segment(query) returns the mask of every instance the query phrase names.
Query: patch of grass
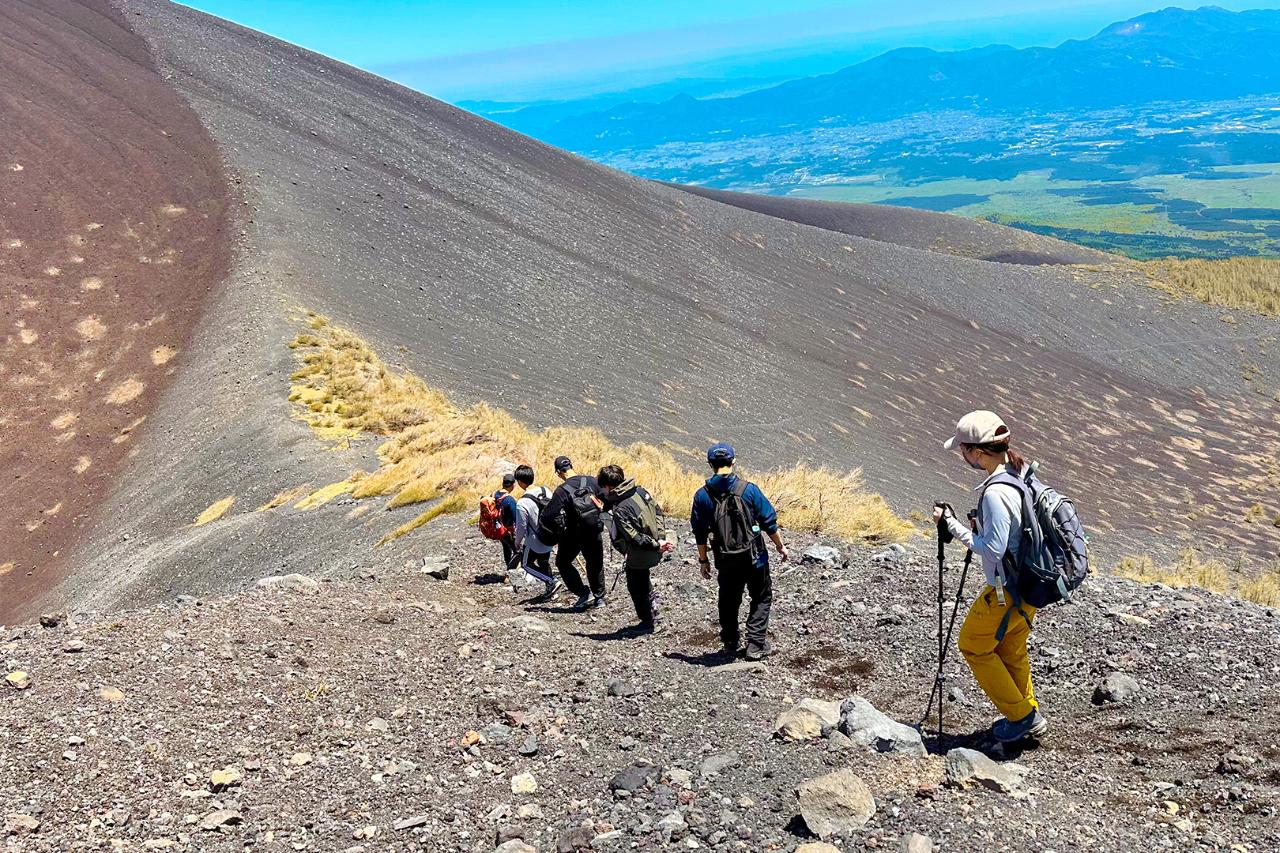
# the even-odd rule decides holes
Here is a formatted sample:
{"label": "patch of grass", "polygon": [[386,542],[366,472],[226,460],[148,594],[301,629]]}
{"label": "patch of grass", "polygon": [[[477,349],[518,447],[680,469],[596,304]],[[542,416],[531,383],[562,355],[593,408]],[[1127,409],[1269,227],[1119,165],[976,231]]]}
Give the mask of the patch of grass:
{"label": "patch of grass", "polygon": [[327,485],[316,490],[296,502],[295,508],[301,510],[310,510],[326,504],[340,495],[350,492],[358,480],[354,476],[347,480]]}
{"label": "patch of grass", "polygon": [[1148,556],[1123,558],[1114,570],[1116,574],[1139,581],[1164,584],[1173,587],[1196,587],[1219,593],[1227,594],[1266,606],[1280,606],[1280,561],[1273,561],[1269,566],[1252,564],[1243,557],[1230,565],[1219,559],[1204,559],[1193,550],[1188,549],[1182,552],[1177,562],[1167,566],[1159,566]]}
{"label": "patch of grass", "polygon": [[[386,437],[378,452],[383,465],[376,471],[346,484],[353,497],[391,496],[391,507],[439,500],[437,505],[387,536],[384,541],[400,536],[443,514],[465,511],[492,489],[496,478],[524,461],[535,466],[549,483],[550,460],[562,453],[571,455],[581,472],[592,473],[604,464],[617,463],[649,489],[672,515],[685,517],[704,476],[684,466],[669,450],[641,443],[620,447],[593,428],[555,427],[536,432],[506,412],[484,404],[461,408],[408,372],[390,369],[360,338],[316,315],[308,315],[309,330],[291,343],[300,364],[292,379],[291,395],[297,416],[324,435],[366,433]],[[858,469],[847,473],[801,465],[760,474],[747,472],[773,500],[783,524],[791,529],[825,533],[850,541],[879,542],[902,541],[916,534],[912,524],[897,516],[880,496],[865,490]]]}
{"label": "patch of grass", "polygon": [[235,502],[235,496],[227,496],[211,505],[199,514],[193,522],[191,526],[200,526],[212,522],[221,518],[232,506]]}
{"label": "patch of grass", "polygon": [[1142,267],[1152,286],[1178,296],[1190,297],[1206,303],[1226,308],[1249,310],[1270,317],[1280,317],[1280,259],[1239,257],[1222,260],[1167,259],[1143,263]]}
{"label": "patch of grass", "polygon": [[305,496],[310,492],[310,484],[305,484],[300,486],[282,491],[278,493],[268,502],[257,508],[256,512],[261,512],[277,508],[286,504],[299,500]]}

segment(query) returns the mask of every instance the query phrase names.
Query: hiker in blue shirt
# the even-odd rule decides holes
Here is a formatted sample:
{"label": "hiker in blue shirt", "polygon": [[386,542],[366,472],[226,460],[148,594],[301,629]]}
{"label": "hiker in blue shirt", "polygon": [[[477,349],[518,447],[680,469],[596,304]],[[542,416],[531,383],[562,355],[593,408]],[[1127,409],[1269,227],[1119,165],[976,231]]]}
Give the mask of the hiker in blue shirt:
{"label": "hiker in blue shirt", "polygon": [[513,560],[517,553],[514,542],[514,533],[516,529],[518,512],[517,501],[513,494],[516,483],[516,478],[514,473],[503,474],[502,483],[502,488],[496,491],[493,497],[500,510],[500,519],[504,527],[508,532],[501,541],[504,559],[504,565],[507,570],[511,569]]}
{"label": "hiker in blue shirt", "polygon": [[772,595],[766,536],[772,541],[782,561],[788,561],[789,555],[778,531],[777,514],[773,506],[756,485],[738,477],[734,472],[735,454],[731,445],[720,443],[709,448],[707,459],[714,473],[695,494],[691,514],[691,524],[697,545],[700,571],[704,578],[711,579],[711,563],[707,550],[714,554],[719,590],[718,605],[724,654],[736,657],[739,651],[740,633],[739,615],[744,588],[749,597],[746,658],[759,661],[771,653],[767,637]]}

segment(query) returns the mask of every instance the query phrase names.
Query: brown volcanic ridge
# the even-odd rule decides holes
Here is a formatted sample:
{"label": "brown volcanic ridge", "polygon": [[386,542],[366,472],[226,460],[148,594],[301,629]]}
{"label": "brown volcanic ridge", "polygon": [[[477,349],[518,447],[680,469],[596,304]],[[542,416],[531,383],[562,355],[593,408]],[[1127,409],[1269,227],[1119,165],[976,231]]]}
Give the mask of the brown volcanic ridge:
{"label": "brown volcanic ridge", "polygon": [[[3,173],[5,253],[5,413],[6,529],[5,613],[31,608],[34,586],[58,578],[57,550],[68,575],[56,594],[74,606],[126,606],[182,593],[205,593],[285,570],[330,571],[413,556],[432,527],[373,551],[387,530],[422,507],[368,513],[344,503],[253,512],[284,490],[323,485],[377,465],[371,441],[331,453],[288,414],[289,342],[304,307],[332,317],[461,402],[490,401],[541,425],[597,424],[617,441],[645,440],[694,448],[716,438],[734,441],[746,466],[807,461],[864,470],[867,481],[903,513],[942,497],[963,504],[975,478],[939,446],[958,414],[980,405],[1006,412],[1022,446],[1081,504],[1102,554],[1196,543],[1275,556],[1280,534],[1270,523],[1278,508],[1275,321],[1174,301],[1134,283],[1119,261],[1055,241],[941,215],[709,198],[623,175],[527,139],[444,104],[279,41],[160,0],[124,0],[118,7],[51,1],[5,5],[3,158],[24,168]],[[242,199],[241,238],[224,281],[198,322],[197,309],[224,270],[225,188],[209,137]],[[234,508],[212,524],[190,526],[201,509],[230,496]],[[177,362],[154,364],[161,346],[183,351]]]}
{"label": "brown volcanic ridge", "polygon": [[0,414],[0,469],[4,476],[0,527],[0,612],[56,580],[67,566],[66,552],[136,446],[136,438],[161,389],[168,383],[207,293],[225,276],[230,255],[224,233],[227,193],[216,149],[196,115],[154,69],[144,43],[105,2],[14,1],[0,5],[0,200],[0,380],[5,388]]}

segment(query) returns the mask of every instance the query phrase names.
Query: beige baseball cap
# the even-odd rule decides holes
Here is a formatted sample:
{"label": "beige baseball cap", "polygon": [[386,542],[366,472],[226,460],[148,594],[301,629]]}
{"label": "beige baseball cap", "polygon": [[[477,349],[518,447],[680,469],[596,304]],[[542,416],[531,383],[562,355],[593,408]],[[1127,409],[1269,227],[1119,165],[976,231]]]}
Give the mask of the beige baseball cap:
{"label": "beige baseball cap", "polygon": [[959,444],[979,445],[1008,440],[1010,433],[1009,429],[1000,417],[991,411],[977,410],[964,415],[956,424],[955,435],[944,442],[944,449],[953,449]]}

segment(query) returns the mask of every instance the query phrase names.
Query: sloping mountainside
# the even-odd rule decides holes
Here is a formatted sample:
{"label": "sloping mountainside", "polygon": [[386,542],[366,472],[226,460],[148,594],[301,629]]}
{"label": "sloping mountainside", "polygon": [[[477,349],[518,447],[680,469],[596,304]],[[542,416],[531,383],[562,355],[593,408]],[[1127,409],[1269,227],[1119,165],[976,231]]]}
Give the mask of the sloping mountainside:
{"label": "sloping mountainside", "polygon": [[[1261,9],[1235,13],[1213,6],[1192,10],[1169,8],[1117,23],[1087,40],[1070,40],[1057,47],[1016,49],[1001,45],[948,53],[922,48],[902,48],[831,74],[806,78],[730,98],[696,99],[685,94],[660,104],[633,103],[561,119],[553,128],[540,125],[540,139],[576,150],[651,144],[671,137],[689,140],[728,133],[747,134],[794,125],[813,127],[834,120],[879,120],[921,111],[966,110],[1018,113],[1029,110],[1075,112],[1164,101],[1216,101],[1280,92],[1280,11]],[[520,129],[519,112],[504,120]]]}
{"label": "sloping mountainside", "polygon": [[89,524],[91,511],[104,500],[126,461],[136,452],[138,431],[184,357],[185,344],[207,294],[228,272],[231,244],[225,230],[229,194],[214,143],[187,103],[155,72],[145,44],[105,2],[15,2],[0,4],[0,352],[0,506],[0,615],[11,602],[34,594],[66,567],[66,548]]}
{"label": "sloping mountainside", "polygon": [[[121,149],[163,159],[169,143],[191,158],[205,144],[171,129],[191,110],[216,145],[234,198],[234,262],[185,340],[180,366],[132,436],[136,450],[88,521],[61,542],[62,568],[37,563],[4,577],[6,614],[22,607],[13,578],[68,578],[56,593],[73,604],[124,606],[184,593],[205,593],[283,569],[336,570],[359,564],[407,508],[379,513],[337,501],[314,510],[253,511],[285,490],[326,484],[377,465],[371,441],[328,451],[290,414],[291,341],[305,309],[324,313],[461,402],[489,401],[535,424],[598,424],[616,441],[639,439],[697,449],[716,437],[732,439],[748,467],[802,460],[863,471],[902,513],[942,496],[963,503],[973,480],[939,445],[959,414],[980,404],[1004,410],[1026,451],[1044,460],[1046,476],[1078,495],[1102,553],[1196,541],[1274,555],[1280,533],[1252,509],[1276,507],[1276,323],[1238,313],[1232,325],[1204,305],[1174,303],[1111,269],[1001,263],[926,249],[918,233],[896,242],[889,226],[872,239],[756,212],[623,175],[535,142],[431,99],[269,38],[166,2],[127,0],[117,10],[132,32],[123,43],[94,40],[115,65],[167,82],[169,101],[125,85],[116,99],[134,110],[171,109],[142,124],[153,137]],[[42,43],[77,38],[87,5],[46,1],[5,9],[50,29]],[[377,551],[377,561],[395,563],[426,546],[431,527]],[[51,241],[48,260],[27,260],[22,276],[38,299],[56,292],[39,268],[55,262]],[[101,134],[90,117],[65,108],[59,114],[74,139]],[[76,160],[48,145],[41,171],[77,176]],[[50,371],[67,372],[87,344],[50,351]],[[129,180],[115,195],[144,204],[154,182]],[[222,184],[197,191],[188,184],[187,210],[228,191]],[[68,76],[68,91],[102,85],[91,67]],[[995,257],[1017,239],[1003,237],[960,254]],[[41,506],[17,488],[10,502],[28,516]],[[190,162],[170,158],[172,180],[191,181]],[[219,501],[225,515],[199,527],[190,522]],[[85,186],[69,177],[56,185],[67,193]],[[211,218],[200,234],[211,240],[219,228]],[[22,535],[3,547],[26,549]]]}

